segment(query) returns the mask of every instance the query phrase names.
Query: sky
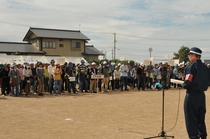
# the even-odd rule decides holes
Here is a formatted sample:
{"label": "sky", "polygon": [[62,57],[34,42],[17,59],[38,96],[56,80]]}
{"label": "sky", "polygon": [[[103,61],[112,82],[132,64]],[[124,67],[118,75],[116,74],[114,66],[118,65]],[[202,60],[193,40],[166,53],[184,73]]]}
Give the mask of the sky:
{"label": "sky", "polygon": [[111,60],[113,58],[114,40],[114,34],[116,34],[116,50],[115,57],[118,59],[122,59],[133,60],[141,62],[150,59],[150,55],[149,48],[152,48],[151,56],[155,61],[168,60],[172,59],[174,52],[177,52],[183,45],[190,48],[193,47],[198,47],[203,51],[202,55],[202,59],[210,59],[210,7],[210,1],[186,0],[75,0],[24,0],[0,0],[0,42],[21,42],[30,27],[72,30],[79,30],[90,39],[87,45],[92,45],[106,54],[106,58]]}

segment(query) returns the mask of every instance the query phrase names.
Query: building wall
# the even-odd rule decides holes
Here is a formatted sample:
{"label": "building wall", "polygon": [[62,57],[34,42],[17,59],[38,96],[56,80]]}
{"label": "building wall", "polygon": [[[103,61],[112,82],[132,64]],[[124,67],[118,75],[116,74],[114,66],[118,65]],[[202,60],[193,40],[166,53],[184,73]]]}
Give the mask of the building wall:
{"label": "building wall", "polygon": [[41,45],[40,44],[40,39],[32,39],[31,41],[30,39],[30,43],[38,50],[42,50],[40,48]]}
{"label": "building wall", "polygon": [[[46,53],[46,55],[50,55],[63,56],[82,57],[83,56],[82,53],[84,52],[85,42],[84,40],[76,40],[60,39],[51,39],[43,38],[42,41],[42,43],[40,38],[39,45],[40,51],[41,49],[41,42],[43,45],[42,46],[42,51],[45,51]],[[47,43],[51,42],[50,43],[52,42],[55,43],[55,48],[53,45],[53,48],[47,48],[44,46],[47,41]],[[80,48],[73,48],[72,45],[73,42],[80,42]],[[38,44],[33,43],[33,46],[35,46]],[[43,43],[44,41],[44,44]]]}
{"label": "building wall", "polygon": [[88,62],[99,61],[98,59],[98,55],[83,55],[83,56]]}

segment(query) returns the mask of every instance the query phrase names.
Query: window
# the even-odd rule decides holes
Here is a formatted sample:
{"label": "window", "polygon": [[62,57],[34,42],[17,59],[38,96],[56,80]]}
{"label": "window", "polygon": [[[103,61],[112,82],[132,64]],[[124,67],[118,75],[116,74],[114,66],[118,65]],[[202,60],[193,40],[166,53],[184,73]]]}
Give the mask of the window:
{"label": "window", "polygon": [[73,48],[80,48],[80,42],[73,42],[72,45]]}
{"label": "window", "polygon": [[59,41],[63,41],[63,39],[59,39]]}
{"label": "window", "polygon": [[62,44],[58,45],[61,47],[64,47],[64,45]]}
{"label": "window", "polygon": [[47,42],[42,42],[42,47],[45,48],[56,48],[55,42],[49,42],[51,41]]}

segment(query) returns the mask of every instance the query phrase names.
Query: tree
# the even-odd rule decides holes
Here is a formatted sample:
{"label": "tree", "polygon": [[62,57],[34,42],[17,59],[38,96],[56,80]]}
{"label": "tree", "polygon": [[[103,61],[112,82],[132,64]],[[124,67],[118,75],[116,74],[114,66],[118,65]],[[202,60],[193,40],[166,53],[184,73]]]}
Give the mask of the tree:
{"label": "tree", "polygon": [[188,54],[190,50],[188,47],[184,46],[183,46],[179,49],[178,53],[174,53],[174,55],[173,59],[179,59],[180,62],[184,61],[185,63],[189,61],[188,56]]}

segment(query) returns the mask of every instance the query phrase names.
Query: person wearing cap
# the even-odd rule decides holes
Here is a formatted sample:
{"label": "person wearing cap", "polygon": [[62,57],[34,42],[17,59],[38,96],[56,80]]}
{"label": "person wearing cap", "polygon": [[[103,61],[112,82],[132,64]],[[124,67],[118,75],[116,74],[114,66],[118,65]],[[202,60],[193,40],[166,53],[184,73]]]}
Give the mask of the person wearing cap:
{"label": "person wearing cap", "polygon": [[89,89],[90,93],[96,93],[97,92],[96,88],[97,89],[96,85],[97,81],[97,79],[92,79],[91,76],[93,75],[97,75],[98,73],[98,69],[96,67],[96,63],[94,62],[91,63],[91,67],[92,68],[88,69],[88,73],[90,77],[90,84]]}
{"label": "person wearing cap", "polygon": [[78,67],[78,72],[79,76],[78,74],[79,82],[79,87],[82,93],[83,92],[89,92],[87,91],[88,89],[87,73],[87,68],[85,64],[85,61],[83,60],[81,60],[81,63]]}
{"label": "person wearing cap", "polygon": [[32,75],[32,82],[31,83],[32,87],[32,91],[35,95],[37,92],[37,77],[36,70],[38,65],[33,63],[29,64],[31,65]]}
{"label": "person wearing cap", "polygon": [[154,68],[152,64],[152,61],[150,61],[149,65],[147,65],[145,70],[146,72],[146,84],[147,90],[151,90],[152,88],[151,87],[153,84],[153,70]]}
{"label": "person wearing cap", "polygon": [[53,58],[50,62],[50,65],[48,66],[49,80],[49,92],[52,96],[53,86],[54,81],[53,76],[53,70],[56,66],[55,65],[55,61]]}
{"label": "person wearing cap", "polygon": [[64,72],[66,78],[66,82],[68,93],[71,93],[71,89],[72,89],[74,94],[77,94],[77,91],[75,86],[76,82],[75,81],[71,81],[70,78],[71,77],[75,77],[75,72],[74,74],[75,70],[73,66],[73,63],[71,62],[69,62],[67,66],[66,66],[64,70],[65,74]]}
{"label": "person wearing cap", "polygon": [[[9,74],[8,74],[10,78],[10,82],[11,88],[12,96],[17,97],[19,97],[19,90],[20,76],[19,70],[17,69],[17,65],[14,63],[13,62],[12,68],[9,72]],[[16,91],[17,92],[14,92],[14,88]]]}
{"label": "person wearing cap", "polygon": [[133,89],[136,89],[137,87],[138,82],[137,77],[137,65],[138,64],[134,63],[132,70],[131,74],[132,73],[131,75],[133,76]]}
{"label": "person wearing cap", "polygon": [[109,92],[108,88],[109,84],[108,85],[110,77],[110,76],[109,72],[110,74],[110,70],[109,65],[108,67],[106,60],[105,62],[104,60],[103,65],[100,70],[100,73],[104,75],[104,78],[102,80],[101,89],[102,93],[105,92]]}
{"label": "person wearing cap", "polygon": [[[1,88],[2,96],[8,95],[10,91],[10,86],[9,81],[10,83],[10,77],[8,75],[10,70],[7,65],[4,65],[3,69],[0,71],[1,84]],[[5,92],[6,89],[6,94]]]}
{"label": "person wearing cap", "polygon": [[44,87],[44,76],[45,78],[44,70],[42,62],[39,62],[38,65],[37,69],[36,67],[36,72],[38,83],[38,92],[37,90],[38,94],[39,95],[41,95],[39,96],[43,95]]}
{"label": "person wearing cap", "polygon": [[44,66],[44,76],[45,74],[44,79],[44,90],[45,92],[49,92],[49,83],[48,85],[49,79],[49,75],[48,68],[49,64],[47,63],[45,63]]}
{"label": "person wearing cap", "polygon": [[154,82],[159,82],[160,84],[160,72],[158,68],[158,64],[155,64],[154,67],[153,76],[154,74]]}
{"label": "person wearing cap", "polygon": [[62,72],[61,79],[62,77],[61,81],[62,79],[61,92],[63,92],[67,91],[67,79],[65,75],[65,69],[68,65],[68,64],[66,61],[62,66],[61,64],[62,70]]}
{"label": "person wearing cap", "polygon": [[24,69],[23,65],[19,64],[18,65],[18,69],[20,73],[20,94],[21,96],[24,88],[24,74],[23,73]]}
{"label": "person wearing cap", "polygon": [[115,90],[121,89],[120,88],[120,75],[119,66],[115,66],[115,69],[113,74],[114,82]]}
{"label": "person wearing cap", "polygon": [[120,69],[121,77],[121,86],[120,84],[121,88],[121,91],[123,91],[123,87],[124,85],[124,89],[127,91],[128,91],[127,86],[128,83],[127,80],[129,69],[127,65],[127,61],[125,60],[123,60],[123,64],[121,65],[119,71]]}
{"label": "person wearing cap", "polygon": [[53,77],[54,81],[53,86],[53,92],[55,96],[56,94],[56,90],[58,90],[58,94],[62,95],[61,92],[61,78],[62,70],[60,66],[61,65],[57,63],[54,69],[53,70]]}
{"label": "person wearing cap", "polygon": [[142,90],[145,90],[145,86],[144,73],[144,67],[140,65],[142,64],[139,63],[136,68],[136,72],[137,84],[137,88],[139,92],[142,87]]}
{"label": "person wearing cap", "polygon": [[161,83],[163,86],[163,88],[168,88],[167,80],[168,76],[168,63],[166,62],[165,61],[160,69],[161,75]]}
{"label": "person wearing cap", "polygon": [[205,92],[208,88],[210,81],[210,72],[209,70],[203,62],[202,64],[201,58],[200,60],[202,51],[198,48],[196,47],[192,47],[194,48],[191,48],[188,56],[190,63],[191,63],[187,70],[187,71],[184,83],[182,85],[185,90],[186,88],[186,94],[184,102],[184,110],[186,126],[189,138],[192,139],[206,139],[207,133],[206,129],[205,120],[206,108],[205,95],[204,90]]}
{"label": "person wearing cap", "polygon": [[[178,64],[175,64],[172,72],[172,77],[173,79],[177,79],[178,81],[179,77],[178,79],[179,73],[178,68]],[[176,84],[177,83],[173,84],[174,88],[176,88]]]}
{"label": "person wearing cap", "polygon": [[[110,67],[110,73],[109,71],[110,78],[109,82],[111,82],[111,85],[113,92],[115,88],[114,87],[113,73],[115,69],[115,63],[110,60],[108,62],[109,69]],[[110,90],[110,86],[108,86],[109,91]],[[109,84],[109,83],[108,82],[108,84]]]}
{"label": "person wearing cap", "polygon": [[31,68],[29,64],[26,64],[23,72],[24,78],[24,88],[25,96],[28,97],[30,93],[31,83],[32,76],[32,72]]}

